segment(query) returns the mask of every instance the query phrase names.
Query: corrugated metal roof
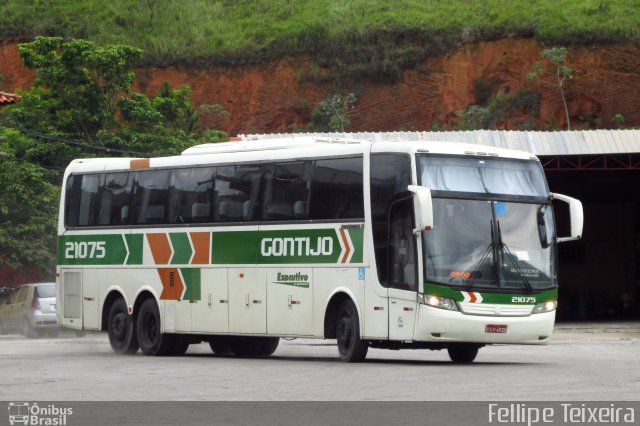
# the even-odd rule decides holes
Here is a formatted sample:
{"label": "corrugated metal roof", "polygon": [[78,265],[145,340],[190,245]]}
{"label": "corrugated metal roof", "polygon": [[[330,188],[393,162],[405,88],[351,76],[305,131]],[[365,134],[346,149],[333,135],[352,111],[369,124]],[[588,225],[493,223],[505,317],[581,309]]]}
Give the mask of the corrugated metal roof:
{"label": "corrugated metal roof", "polygon": [[0,106],[6,105],[9,104],[16,103],[21,100],[22,97],[14,94],[3,92],[0,91]]}
{"label": "corrugated metal roof", "polygon": [[459,142],[484,145],[500,148],[512,149],[529,152],[539,156],[578,155],[588,155],[630,153],[640,153],[640,130],[602,130],[541,132],[537,131],[505,131],[477,130],[473,131],[406,132],[303,133],[287,134],[267,134],[239,135],[242,140],[279,138],[288,137],[326,137],[349,138],[376,141],[432,141]]}

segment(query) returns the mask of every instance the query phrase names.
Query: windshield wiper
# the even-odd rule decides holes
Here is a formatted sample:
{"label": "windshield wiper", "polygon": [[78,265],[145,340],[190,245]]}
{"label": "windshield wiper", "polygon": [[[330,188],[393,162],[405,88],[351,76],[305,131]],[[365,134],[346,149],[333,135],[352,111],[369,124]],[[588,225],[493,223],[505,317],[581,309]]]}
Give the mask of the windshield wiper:
{"label": "windshield wiper", "polygon": [[[510,250],[504,241],[503,243],[499,220],[497,220],[497,236],[498,240],[497,243],[497,247],[501,248],[503,251],[511,261],[515,267],[516,273],[517,271],[520,277],[526,288],[530,293],[533,293],[533,288],[524,274],[524,271],[520,267],[517,260]],[[502,265],[499,266],[502,268]]]}
{"label": "windshield wiper", "polygon": [[[494,248],[495,248],[497,244],[494,240],[494,226],[493,221],[490,221],[491,231],[491,241],[483,253],[481,257],[471,270],[471,276],[468,280],[468,287],[471,289],[474,285],[474,278],[478,278],[476,275],[480,272],[481,268],[485,266],[485,265],[491,257],[493,257]],[[454,279],[450,278],[449,283]]]}

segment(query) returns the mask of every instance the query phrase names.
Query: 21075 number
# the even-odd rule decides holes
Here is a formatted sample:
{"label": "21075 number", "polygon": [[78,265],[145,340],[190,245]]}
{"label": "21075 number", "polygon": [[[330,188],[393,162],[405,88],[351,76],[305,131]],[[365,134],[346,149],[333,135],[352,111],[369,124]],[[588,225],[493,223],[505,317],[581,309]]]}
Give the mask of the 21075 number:
{"label": "21075 number", "polygon": [[70,259],[87,259],[85,258],[94,259],[103,259],[106,255],[105,241],[94,241],[90,242],[65,242],[65,258]]}
{"label": "21075 number", "polygon": [[526,303],[524,304],[531,303],[536,303],[536,299],[535,297],[519,296],[513,296],[512,299],[512,303]]}

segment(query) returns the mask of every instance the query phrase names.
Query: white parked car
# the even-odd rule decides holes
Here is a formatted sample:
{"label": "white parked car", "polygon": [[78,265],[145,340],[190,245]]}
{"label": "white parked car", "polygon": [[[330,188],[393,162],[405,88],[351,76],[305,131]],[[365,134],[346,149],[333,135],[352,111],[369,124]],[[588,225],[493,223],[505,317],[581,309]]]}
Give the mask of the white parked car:
{"label": "white parked car", "polygon": [[57,335],[59,330],[56,314],[56,283],[33,283],[19,286],[11,295],[0,300],[0,334],[14,331],[18,331],[30,338],[47,333],[52,336]]}

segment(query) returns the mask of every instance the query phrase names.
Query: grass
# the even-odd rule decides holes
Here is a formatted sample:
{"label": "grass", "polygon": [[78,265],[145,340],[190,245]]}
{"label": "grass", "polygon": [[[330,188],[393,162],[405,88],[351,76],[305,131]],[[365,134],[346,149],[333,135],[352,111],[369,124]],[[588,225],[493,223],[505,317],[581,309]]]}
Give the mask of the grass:
{"label": "grass", "polygon": [[640,11],[635,0],[393,0],[110,0],[0,0],[0,38],[29,40],[38,35],[57,35],[70,38],[87,38],[101,44],[130,44],[144,49],[147,63],[156,65],[181,64],[245,64],[303,53],[312,53],[320,65],[333,63],[339,58],[346,66],[346,71],[368,72],[393,78],[400,69],[416,63],[427,56],[444,52],[461,42],[496,38],[509,35],[534,37],[548,44],[587,44],[597,42],[640,41]]}

